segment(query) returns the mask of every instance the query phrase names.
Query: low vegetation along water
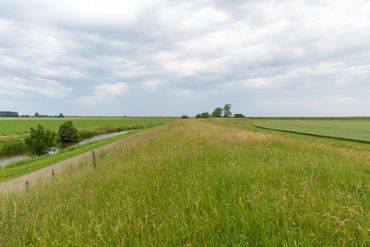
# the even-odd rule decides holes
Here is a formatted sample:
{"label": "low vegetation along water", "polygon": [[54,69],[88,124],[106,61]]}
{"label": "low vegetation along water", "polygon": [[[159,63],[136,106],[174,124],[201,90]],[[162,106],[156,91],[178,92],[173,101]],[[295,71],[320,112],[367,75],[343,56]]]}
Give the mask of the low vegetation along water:
{"label": "low vegetation along water", "polygon": [[[101,140],[115,136],[126,134],[134,130],[129,130],[127,131],[122,131],[97,135],[90,138],[83,139],[83,140],[77,143],[74,143],[64,144],[63,148],[67,148],[71,146],[78,145],[85,145],[89,143]],[[0,167],[4,167],[12,164],[12,163],[24,160],[31,158],[31,157],[25,154],[12,154],[4,156],[0,156]]]}
{"label": "low vegetation along water", "polygon": [[246,122],[231,119],[226,121],[203,120],[181,120],[145,131],[140,135],[118,144],[97,156],[97,171],[92,167],[90,158],[79,161],[78,166],[57,175],[52,181],[30,186],[26,192],[0,197],[0,243],[4,246],[159,246],[369,246],[370,176],[370,155],[368,149],[346,147],[330,142],[326,139],[242,129],[230,126],[245,126]]}

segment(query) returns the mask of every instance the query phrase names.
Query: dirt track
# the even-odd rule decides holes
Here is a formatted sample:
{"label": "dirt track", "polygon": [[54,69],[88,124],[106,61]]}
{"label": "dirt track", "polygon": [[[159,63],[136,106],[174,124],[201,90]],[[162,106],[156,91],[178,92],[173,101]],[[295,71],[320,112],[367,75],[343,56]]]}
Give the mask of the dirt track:
{"label": "dirt track", "polygon": [[[56,175],[63,170],[71,166],[72,165],[76,164],[81,160],[85,158],[91,158],[91,151],[89,151],[57,163],[32,172],[12,179],[4,182],[0,182],[0,194],[9,192],[17,190],[22,190],[26,189],[26,183],[32,184],[32,185],[44,178],[51,177],[52,173],[53,169]],[[136,137],[143,133],[139,133],[132,136],[127,137],[118,141],[108,144],[99,148],[95,149],[96,152],[109,150],[111,147],[116,145],[119,143],[124,142]]]}

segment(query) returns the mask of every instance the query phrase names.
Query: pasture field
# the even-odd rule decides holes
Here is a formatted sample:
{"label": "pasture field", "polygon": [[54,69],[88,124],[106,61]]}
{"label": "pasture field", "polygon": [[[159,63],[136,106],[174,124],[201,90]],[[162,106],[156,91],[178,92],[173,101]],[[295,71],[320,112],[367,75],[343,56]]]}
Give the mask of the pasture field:
{"label": "pasture field", "polygon": [[253,124],[257,127],[270,128],[268,129],[287,131],[300,133],[305,134],[310,134],[322,136],[339,138],[356,140],[370,143],[370,119],[345,119],[347,118],[339,119],[308,119],[257,119],[253,120]]}
{"label": "pasture field", "polygon": [[28,134],[31,127],[36,127],[39,123],[46,128],[57,131],[61,124],[67,121],[71,120],[75,127],[79,129],[82,138],[86,138],[105,133],[114,132],[129,129],[133,129],[164,124],[175,119],[176,118],[156,117],[146,117],[136,118],[132,117],[120,118],[106,118],[100,117],[102,118],[0,118],[0,155],[4,155],[12,153],[25,152],[24,136]]}
{"label": "pasture field", "polygon": [[224,246],[369,246],[370,178],[370,154],[368,150],[340,147],[333,145],[318,138],[299,138],[258,130],[241,129],[247,124],[247,120],[197,120],[189,119],[176,121],[145,131],[141,135],[118,144],[108,151],[98,154],[98,167],[96,172],[92,167],[90,160],[82,160],[76,168],[67,170],[50,180],[32,186],[26,191],[0,196],[0,243],[4,246]]}
{"label": "pasture field", "polygon": [[43,125],[46,128],[56,130],[65,122],[71,120],[76,128],[85,128],[100,127],[104,126],[109,127],[117,127],[131,125],[156,125],[170,121],[173,118],[157,117],[141,117],[136,118],[132,117],[120,118],[105,118],[100,118],[0,118],[0,135],[6,135],[21,134],[28,133],[31,127],[35,127],[39,124]]}

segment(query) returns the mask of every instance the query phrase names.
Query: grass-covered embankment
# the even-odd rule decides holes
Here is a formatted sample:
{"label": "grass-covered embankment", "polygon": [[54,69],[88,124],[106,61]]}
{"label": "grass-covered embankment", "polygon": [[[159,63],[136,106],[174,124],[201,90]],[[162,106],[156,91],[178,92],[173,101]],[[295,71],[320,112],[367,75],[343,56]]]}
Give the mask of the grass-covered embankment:
{"label": "grass-covered embankment", "polygon": [[7,246],[34,245],[48,246],[65,245],[88,246],[240,246],[367,246],[368,240],[370,199],[369,194],[370,167],[368,162],[370,155],[367,151],[341,148],[328,144],[277,135],[260,133],[222,126],[212,121],[183,120],[150,130],[142,135],[116,146],[110,152],[99,154],[97,173],[88,163],[57,177],[51,182],[30,188],[27,192],[3,198],[0,203],[0,242]]}
{"label": "grass-covered embankment", "polygon": [[0,168],[0,182],[4,181],[23,175],[27,174],[45,167],[75,156],[95,149],[114,142],[132,135],[138,132],[144,130],[142,129],[133,132],[112,137],[94,142],[86,144],[82,146],[73,146],[64,150],[59,153],[54,155],[38,157],[31,159],[14,163],[13,165],[9,165],[2,168]]}

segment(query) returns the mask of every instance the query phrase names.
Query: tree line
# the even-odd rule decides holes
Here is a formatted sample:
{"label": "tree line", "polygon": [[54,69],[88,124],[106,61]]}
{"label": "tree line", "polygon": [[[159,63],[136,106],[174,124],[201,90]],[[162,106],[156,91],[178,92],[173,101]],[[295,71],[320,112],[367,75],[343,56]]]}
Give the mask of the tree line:
{"label": "tree line", "polygon": [[233,117],[238,118],[242,118],[246,117],[244,115],[239,113],[233,115],[231,111],[232,105],[230,104],[225,104],[224,107],[219,107],[215,108],[213,112],[211,114],[208,112],[199,113],[194,117],[199,118],[211,118],[209,117],[216,118],[228,118]]}
{"label": "tree line", "polygon": [[[28,114],[24,115],[19,115],[19,113],[18,112],[4,111],[0,111],[0,117],[33,117],[29,115]],[[64,118],[64,114],[62,113],[57,114],[59,115],[42,115],[37,112],[32,116],[38,118]]]}

